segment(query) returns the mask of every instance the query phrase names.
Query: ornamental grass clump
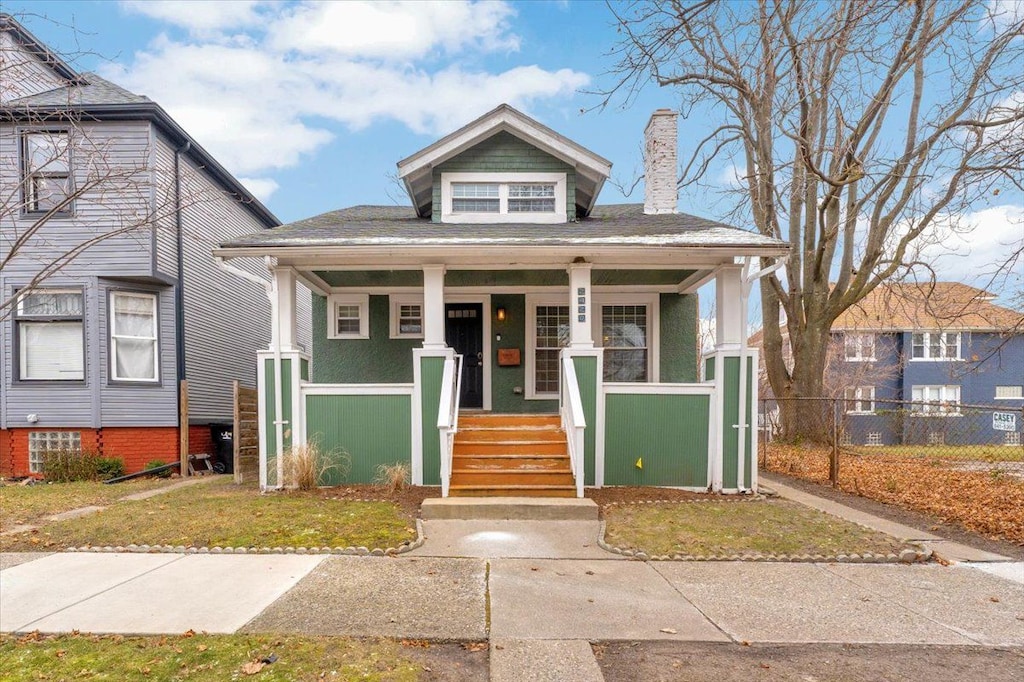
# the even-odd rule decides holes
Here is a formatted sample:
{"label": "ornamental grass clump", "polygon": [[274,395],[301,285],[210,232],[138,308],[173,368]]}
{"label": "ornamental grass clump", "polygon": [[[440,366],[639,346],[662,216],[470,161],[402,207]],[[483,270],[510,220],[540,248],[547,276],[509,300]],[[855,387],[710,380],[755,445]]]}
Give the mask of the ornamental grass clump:
{"label": "ornamental grass clump", "polygon": [[400,462],[396,462],[391,464],[382,464],[378,465],[375,478],[375,482],[385,488],[389,493],[393,494],[403,491],[409,483],[411,477],[410,466],[406,463]]}
{"label": "ornamental grass clump", "polygon": [[329,472],[336,472],[342,478],[347,475],[350,461],[348,454],[343,451],[339,452],[326,453],[322,451],[317,443],[311,442],[306,444],[292,446],[288,451],[285,461],[285,482],[287,487],[307,491],[316,489]]}

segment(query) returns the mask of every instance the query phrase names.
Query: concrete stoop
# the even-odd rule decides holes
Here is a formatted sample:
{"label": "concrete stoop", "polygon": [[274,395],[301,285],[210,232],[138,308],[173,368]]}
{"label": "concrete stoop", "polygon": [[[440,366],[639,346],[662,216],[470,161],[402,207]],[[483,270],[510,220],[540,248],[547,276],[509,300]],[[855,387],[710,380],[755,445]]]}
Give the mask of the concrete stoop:
{"label": "concrete stoop", "polygon": [[425,520],[468,520],[481,519],[504,520],[594,520],[598,520],[598,508],[594,500],[575,498],[501,497],[450,497],[441,499],[431,498],[424,500],[421,506],[421,517]]}

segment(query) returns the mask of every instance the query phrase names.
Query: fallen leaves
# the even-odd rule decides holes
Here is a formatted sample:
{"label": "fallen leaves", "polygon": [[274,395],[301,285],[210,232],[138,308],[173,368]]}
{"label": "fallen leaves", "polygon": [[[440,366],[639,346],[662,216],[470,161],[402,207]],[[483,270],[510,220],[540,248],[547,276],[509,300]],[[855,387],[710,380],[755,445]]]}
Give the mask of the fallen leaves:
{"label": "fallen leaves", "polygon": [[242,665],[240,670],[243,674],[251,676],[257,674],[267,665],[260,660],[252,660]]}

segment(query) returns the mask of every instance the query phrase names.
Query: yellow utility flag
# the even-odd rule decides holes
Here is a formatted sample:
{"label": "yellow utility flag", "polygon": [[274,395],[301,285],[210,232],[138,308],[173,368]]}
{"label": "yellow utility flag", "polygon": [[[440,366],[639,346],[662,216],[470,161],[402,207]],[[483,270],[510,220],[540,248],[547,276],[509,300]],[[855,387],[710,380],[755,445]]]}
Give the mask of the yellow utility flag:
{"label": "yellow utility flag", "polygon": [[643,470],[643,466],[642,457],[636,460],[635,466],[639,469]]}

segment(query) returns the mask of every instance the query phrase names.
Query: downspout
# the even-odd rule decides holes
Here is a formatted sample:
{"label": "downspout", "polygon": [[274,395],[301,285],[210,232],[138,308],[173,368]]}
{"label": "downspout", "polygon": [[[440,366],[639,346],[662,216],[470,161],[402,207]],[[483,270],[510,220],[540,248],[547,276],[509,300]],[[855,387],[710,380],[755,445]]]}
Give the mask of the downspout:
{"label": "downspout", "polygon": [[[754,282],[776,271],[785,264],[784,258],[777,258],[771,266],[750,273],[753,257],[748,256],[744,260],[743,273],[741,281],[741,332],[739,372],[738,439],[737,448],[738,452],[737,487],[740,491],[744,491],[747,429],[749,425],[746,407],[747,403],[747,389],[748,315],[749,295]],[[752,476],[751,483],[755,485],[755,480]],[[752,418],[754,405],[751,405]]]}
{"label": "downspout", "polygon": [[[281,384],[281,374],[282,358],[280,344],[280,321],[277,308],[277,291],[275,279],[266,280],[234,266],[226,262],[223,257],[215,256],[215,262],[223,269],[242,278],[260,285],[264,287],[271,306],[272,325],[272,337],[271,342],[274,352],[274,367],[275,443],[277,479],[277,488],[283,488],[284,469],[283,450],[283,426],[285,422],[281,418],[283,407],[283,396]],[[270,257],[265,257],[266,266],[273,274],[273,269]]]}

